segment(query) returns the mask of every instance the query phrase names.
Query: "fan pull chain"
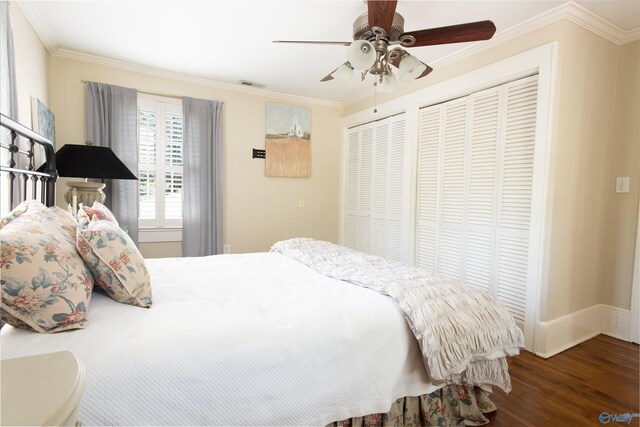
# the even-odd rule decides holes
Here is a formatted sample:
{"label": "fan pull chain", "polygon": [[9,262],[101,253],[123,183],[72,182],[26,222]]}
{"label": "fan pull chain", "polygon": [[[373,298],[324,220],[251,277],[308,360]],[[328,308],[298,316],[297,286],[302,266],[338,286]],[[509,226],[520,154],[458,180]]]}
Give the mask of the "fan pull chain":
{"label": "fan pull chain", "polygon": [[377,112],[377,101],[378,87],[378,83],[376,82],[374,82],[374,106],[373,113],[376,114]]}

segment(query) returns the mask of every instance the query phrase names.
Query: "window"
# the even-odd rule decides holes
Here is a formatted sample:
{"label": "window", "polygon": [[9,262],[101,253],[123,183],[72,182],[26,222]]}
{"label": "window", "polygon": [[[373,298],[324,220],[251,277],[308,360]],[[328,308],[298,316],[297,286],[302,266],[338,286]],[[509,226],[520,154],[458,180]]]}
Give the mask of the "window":
{"label": "window", "polygon": [[177,99],[148,95],[139,94],[138,99],[139,201],[139,228],[156,228],[156,229],[181,227],[182,223],[183,173],[183,118],[181,101]]}

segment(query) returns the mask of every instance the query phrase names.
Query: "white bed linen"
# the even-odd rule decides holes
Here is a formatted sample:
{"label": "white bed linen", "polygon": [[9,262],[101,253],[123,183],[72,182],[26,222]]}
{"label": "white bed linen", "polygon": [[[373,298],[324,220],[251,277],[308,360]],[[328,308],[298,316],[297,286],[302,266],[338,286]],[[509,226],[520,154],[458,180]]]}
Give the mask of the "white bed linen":
{"label": "white bed linen", "polygon": [[87,383],[80,407],[79,420],[86,425],[323,425],[331,421],[378,412],[387,412],[395,398],[430,393],[437,388],[429,383],[418,345],[399,308],[391,299],[376,292],[323,276],[298,262],[276,253],[253,254],[147,260],[152,280],[153,307],[148,309],[120,304],[95,291],[88,313],[90,323],[87,329],[48,335],[30,332],[6,326],[1,330],[1,359],[65,350],[71,350],[87,367]]}

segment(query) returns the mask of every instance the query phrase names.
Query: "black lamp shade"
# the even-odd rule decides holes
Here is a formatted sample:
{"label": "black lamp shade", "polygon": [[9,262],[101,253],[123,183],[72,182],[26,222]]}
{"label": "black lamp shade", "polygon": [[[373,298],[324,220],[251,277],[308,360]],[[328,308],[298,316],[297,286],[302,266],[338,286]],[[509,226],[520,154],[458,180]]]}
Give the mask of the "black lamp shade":
{"label": "black lamp shade", "polygon": [[109,147],[105,147],[89,145],[83,145],[67,144],[56,152],[56,167],[59,176],[64,177],[92,178],[109,179],[119,179],[133,180],[138,179],[115,154]]}

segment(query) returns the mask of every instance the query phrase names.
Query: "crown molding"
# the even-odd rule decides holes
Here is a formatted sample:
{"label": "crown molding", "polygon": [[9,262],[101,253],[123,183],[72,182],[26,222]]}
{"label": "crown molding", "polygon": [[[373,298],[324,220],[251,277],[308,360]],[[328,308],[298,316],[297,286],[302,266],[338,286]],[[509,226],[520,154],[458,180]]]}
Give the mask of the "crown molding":
{"label": "crown molding", "polygon": [[342,106],[343,108],[347,107],[374,96],[375,94],[375,87],[371,87],[370,89],[365,90],[365,91],[350,98],[342,102]]}
{"label": "crown molding", "polygon": [[142,65],[127,62],[65,49],[57,49],[51,56],[86,62],[163,78],[234,92],[293,102],[323,106],[335,108],[341,108],[343,103],[336,101],[332,101],[277,92],[259,88],[240,86],[235,84],[219,82],[211,79],[203,78]]}
{"label": "crown molding", "polygon": [[625,44],[640,40],[640,28],[635,28],[637,29],[627,31],[625,32],[625,36],[623,40],[623,44]]}
{"label": "crown molding", "polygon": [[40,14],[37,8],[32,1],[17,1],[12,3],[18,6],[34,30],[48,52],[52,54],[57,51],[59,47]]}
{"label": "crown molding", "polygon": [[476,43],[432,62],[432,66],[441,67],[486,50],[530,32],[564,19],[571,21],[617,45],[622,45],[640,38],[640,28],[633,30],[625,31],[574,2],[567,2],[522,23],[501,31],[489,40]]}
{"label": "crown molding", "polygon": [[640,27],[633,30],[626,31],[599,16],[580,5],[574,2],[566,3],[567,9],[562,17],[571,21],[617,45],[622,45],[637,40],[640,36]]}

